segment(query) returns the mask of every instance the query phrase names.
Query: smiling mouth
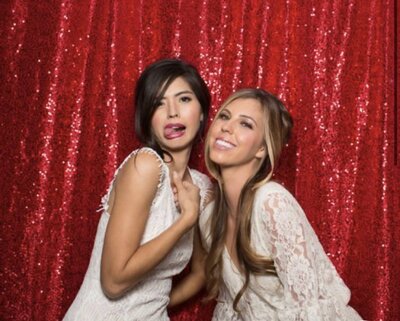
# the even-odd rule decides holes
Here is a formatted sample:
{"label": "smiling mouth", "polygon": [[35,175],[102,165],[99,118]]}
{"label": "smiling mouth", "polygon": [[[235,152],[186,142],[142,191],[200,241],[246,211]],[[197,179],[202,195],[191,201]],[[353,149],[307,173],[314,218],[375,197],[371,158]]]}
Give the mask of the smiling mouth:
{"label": "smiling mouth", "polygon": [[222,139],[216,139],[215,144],[217,148],[226,150],[227,149],[231,149],[235,147],[235,145],[229,142]]}

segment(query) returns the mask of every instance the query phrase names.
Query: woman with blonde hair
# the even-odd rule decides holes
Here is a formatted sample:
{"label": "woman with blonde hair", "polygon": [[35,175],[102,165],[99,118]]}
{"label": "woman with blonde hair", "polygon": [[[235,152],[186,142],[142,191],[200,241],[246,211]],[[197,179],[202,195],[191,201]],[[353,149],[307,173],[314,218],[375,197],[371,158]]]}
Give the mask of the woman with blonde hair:
{"label": "woman with blonde hair", "polygon": [[282,149],[288,141],[293,123],[290,115],[280,100],[262,89],[244,89],[235,93],[226,100],[217,114],[208,131],[205,156],[208,169],[217,182],[214,201],[208,205],[200,220],[200,226],[203,244],[208,253],[206,262],[207,287],[210,298],[218,298],[213,320],[264,320],[298,321],[339,320],[348,321],[363,320],[348,304],[351,293],[340,277],[325,252],[298,202],[283,186],[271,180]]}

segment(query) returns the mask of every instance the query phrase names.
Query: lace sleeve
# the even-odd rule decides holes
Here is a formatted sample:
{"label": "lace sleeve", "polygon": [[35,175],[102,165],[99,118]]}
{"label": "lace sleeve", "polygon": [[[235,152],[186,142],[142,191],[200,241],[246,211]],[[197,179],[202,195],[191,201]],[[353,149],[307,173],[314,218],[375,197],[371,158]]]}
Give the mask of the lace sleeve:
{"label": "lace sleeve", "polygon": [[269,194],[264,201],[263,206],[265,230],[268,231],[271,250],[278,275],[287,292],[287,300],[298,306],[302,306],[317,296],[317,279],[314,270],[314,266],[315,260],[313,251],[310,245],[306,243],[306,228],[299,212],[292,200],[280,193]]}
{"label": "lace sleeve", "polygon": [[[259,206],[261,218],[261,227],[263,231],[263,240],[273,258],[278,276],[284,288],[284,295],[285,307],[282,311],[278,311],[279,320],[313,321],[326,320],[362,320],[347,304],[349,296],[343,291],[349,291],[344,285],[340,295],[348,296],[345,303],[341,298],[335,296],[340,293],[331,293],[331,284],[342,282],[337,274],[331,274],[332,270],[336,271],[326,255],[316,235],[299,204],[290,193],[277,191],[266,195]],[[335,277],[329,279],[325,278],[328,274]]]}

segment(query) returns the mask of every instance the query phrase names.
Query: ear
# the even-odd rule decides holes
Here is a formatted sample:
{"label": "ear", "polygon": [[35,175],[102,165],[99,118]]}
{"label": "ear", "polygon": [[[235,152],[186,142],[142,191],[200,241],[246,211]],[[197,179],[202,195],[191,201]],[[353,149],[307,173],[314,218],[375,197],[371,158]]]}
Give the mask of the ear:
{"label": "ear", "polygon": [[261,160],[265,158],[267,153],[266,146],[264,145],[262,145],[257,152],[256,151],[255,158],[256,158]]}
{"label": "ear", "polygon": [[204,121],[204,115],[205,114],[201,113],[200,120],[200,122]]}

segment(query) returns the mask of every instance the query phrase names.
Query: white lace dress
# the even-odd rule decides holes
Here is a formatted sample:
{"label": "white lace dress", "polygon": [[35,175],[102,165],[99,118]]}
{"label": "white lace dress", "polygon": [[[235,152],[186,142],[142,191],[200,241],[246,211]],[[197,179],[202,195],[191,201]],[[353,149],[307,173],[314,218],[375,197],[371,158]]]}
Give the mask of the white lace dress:
{"label": "white lace dress", "polygon": [[[89,266],[82,285],[73,303],[64,317],[63,321],[107,321],[128,321],[139,320],[152,321],[169,320],[166,309],[169,302],[169,295],[171,288],[171,278],[182,271],[187,264],[192,254],[193,238],[193,230],[184,235],[167,256],[140,282],[129,292],[121,298],[116,300],[110,300],[103,293],[100,282],[100,266],[104,237],[109,218],[108,207],[108,201],[113,184],[112,182],[108,191],[102,200],[103,211],[98,225],[97,232]],[[117,170],[114,177],[118,174],[119,170],[129,158],[139,152],[145,152],[155,154],[160,164],[160,178],[157,193],[151,207],[141,244],[145,243],[159,235],[165,230],[178,218],[179,214],[175,207],[168,166],[162,160],[151,148],[142,148],[131,153],[120,166]],[[201,209],[203,209],[206,195],[211,187],[211,183],[207,176],[195,170],[190,170],[190,174],[195,184],[200,188],[201,200]]]}
{"label": "white lace dress", "polygon": [[[244,278],[239,272],[225,248],[223,255],[223,285],[219,292],[218,302],[214,311],[213,321],[237,321],[241,320],[264,321],[356,321],[363,320],[348,304],[350,297],[350,292],[338,274],[335,268],[326,254],[300,206],[295,199],[284,187],[274,182],[269,182],[257,190],[253,212],[251,234],[251,243],[254,250],[259,254],[273,259],[277,272],[277,276],[251,276],[249,286],[240,300],[238,306],[240,313],[236,313],[233,309],[233,301],[243,284]],[[209,225],[213,203],[209,203],[200,219],[200,226],[203,242],[208,249],[210,246]]]}

